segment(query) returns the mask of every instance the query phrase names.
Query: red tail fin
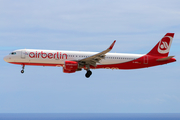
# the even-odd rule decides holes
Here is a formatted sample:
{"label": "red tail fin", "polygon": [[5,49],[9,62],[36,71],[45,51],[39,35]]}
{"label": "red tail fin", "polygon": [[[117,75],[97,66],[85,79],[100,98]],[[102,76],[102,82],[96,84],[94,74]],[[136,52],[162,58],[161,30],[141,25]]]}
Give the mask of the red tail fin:
{"label": "red tail fin", "polygon": [[172,42],[174,35],[174,33],[167,33],[156,45],[147,55],[159,56],[160,57],[167,57],[169,53],[169,52]]}

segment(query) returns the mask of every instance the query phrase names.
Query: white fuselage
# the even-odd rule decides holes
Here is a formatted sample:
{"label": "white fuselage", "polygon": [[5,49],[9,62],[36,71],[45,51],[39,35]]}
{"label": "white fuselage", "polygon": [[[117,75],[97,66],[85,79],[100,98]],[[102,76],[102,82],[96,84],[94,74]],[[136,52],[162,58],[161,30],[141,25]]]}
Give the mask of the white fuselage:
{"label": "white fuselage", "polygon": [[[13,50],[14,54],[10,54],[3,59],[7,62],[14,63],[33,63],[50,64],[63,65],[65,61],[76,61],[81,59],[86,58],[93,55],[99,53],[97,52],[88,52],[74,51],[70,51],[52,50],[47,50],[29,49],[22,49],[18,50],[14,51]],[[122,63],[134,60],[139,58],[143,56],[143,54],[131,54],[113,53],[107,53],[105,57],[105,59],[103,59],[98,63],[96,64],[100,65],[107,64],[111,64]]]}

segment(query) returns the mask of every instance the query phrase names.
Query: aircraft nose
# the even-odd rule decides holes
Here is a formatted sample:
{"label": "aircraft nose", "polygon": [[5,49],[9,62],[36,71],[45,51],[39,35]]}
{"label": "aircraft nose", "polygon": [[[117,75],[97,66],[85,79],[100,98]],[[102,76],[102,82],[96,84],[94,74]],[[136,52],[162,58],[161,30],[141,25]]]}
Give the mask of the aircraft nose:
{"label": "aircraft nose", "polygon": [[8,56],[6,56],[3,58],[5,62],[8,62]]}

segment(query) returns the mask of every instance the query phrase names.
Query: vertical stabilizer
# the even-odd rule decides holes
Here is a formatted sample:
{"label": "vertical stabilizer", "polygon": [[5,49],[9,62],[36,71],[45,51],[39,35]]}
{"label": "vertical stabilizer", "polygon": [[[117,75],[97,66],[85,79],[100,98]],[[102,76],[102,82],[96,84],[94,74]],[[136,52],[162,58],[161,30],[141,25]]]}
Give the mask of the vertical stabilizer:
{"label": "vertical stabilizer", "polygon": [[156,45],[147,55],[159,56],[160,57],[167,57],[169,53],[169,52],[172,42],[174,35],[174,33],[167,33]]}

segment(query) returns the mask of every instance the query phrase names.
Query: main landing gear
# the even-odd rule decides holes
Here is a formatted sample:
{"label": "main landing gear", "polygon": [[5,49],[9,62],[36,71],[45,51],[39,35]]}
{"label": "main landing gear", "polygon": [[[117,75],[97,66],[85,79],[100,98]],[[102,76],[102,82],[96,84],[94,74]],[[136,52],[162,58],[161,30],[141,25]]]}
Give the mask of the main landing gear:
{"label": "main landing gear", "polygon": [[90,65],[86,65],[87,70],[86,68],[87,73],[85,74],[86,78],[89,78],[92,74],[92,72],[90,70]]}
{"label": "main landing gear", "polygon": [[24,69],[25,65],[23,65],[22,68],[21,73],[23,74],[24,73]]}
{"label": "main landing gear", "polygon": [[93,73],[89,70],[88,69],[86,75],[85,73],[86,78],[89,78],[92,74]]}

